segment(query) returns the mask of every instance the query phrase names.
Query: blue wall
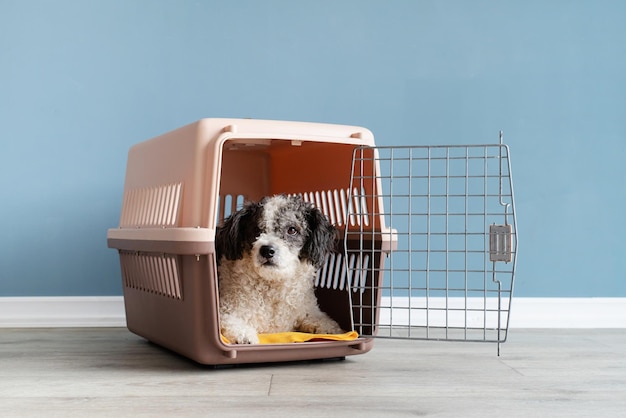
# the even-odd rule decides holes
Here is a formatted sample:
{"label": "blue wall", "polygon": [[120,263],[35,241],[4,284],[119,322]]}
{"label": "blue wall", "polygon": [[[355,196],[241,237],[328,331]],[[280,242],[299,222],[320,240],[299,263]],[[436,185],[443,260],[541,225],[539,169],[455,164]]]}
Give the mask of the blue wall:
{"label": "blue wall", "polygon": [[380,145],[420,143],[444,144],[496,142],[500,128],[511,148],[521,242],[516,287],[517,296],[626,296],[625,224],[621,218],[626,204],[626,2],[620,0],[482,1],[453,0],[296,2],[292,1],[59,0],[55,1],[0,0],[0,296],[79,295],[119,295],[121,288],[116,252],[106,248],[106,229],[118,224],[127,149],[134,143],[206,116],[302,120],[361,125],[372,129]]}

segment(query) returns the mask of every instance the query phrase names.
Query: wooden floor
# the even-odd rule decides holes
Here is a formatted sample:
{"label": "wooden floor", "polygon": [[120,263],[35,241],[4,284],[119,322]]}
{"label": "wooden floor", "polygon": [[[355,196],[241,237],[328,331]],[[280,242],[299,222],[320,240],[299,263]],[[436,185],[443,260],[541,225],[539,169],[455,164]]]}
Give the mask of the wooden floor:
{"label": "wooden floor", "polygon": [[122,417],[128,416],[295,417],[410,417],[423,416],[446,417],[626,417],[626,330],[512,330],[499,358],[493,344],[379,340],[370,353],[348,358],[344,361],[280,364],[218,369],[203,367],[151,344],[123,329],[0,329],[0,416],[85,417],[99,416]]}

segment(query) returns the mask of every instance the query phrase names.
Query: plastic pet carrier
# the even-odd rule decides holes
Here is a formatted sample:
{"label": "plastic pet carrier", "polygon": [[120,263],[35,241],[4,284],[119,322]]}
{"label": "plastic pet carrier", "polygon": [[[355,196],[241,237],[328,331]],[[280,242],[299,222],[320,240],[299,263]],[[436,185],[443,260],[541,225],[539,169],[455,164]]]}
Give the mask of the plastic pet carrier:
{"label": "plastic pet carrier", "polygon": [[[215,365],[336,358],[365,353],[373,347],[375,337],[441,339],[502,342],[506,337],[517,246],[512,186],[507,146],[501,145],[454,147],[376,147],[371,131],[360,127],[311,123],[233,119],[204,119],[131,147],[129,152],[119,227],[107,230],[108,246],[119,251],[127,324],[130,331],[203,364]],[[327,258],[316,279],[316,295],[321,309],[335,319],[344,330],[357,332],[359,337],[256,344],[229,344],[220,336],[218,282],[215,238],[216,226],[246,202],[277,194],[299,195],[319,208],[341,234],[338,251]]]}

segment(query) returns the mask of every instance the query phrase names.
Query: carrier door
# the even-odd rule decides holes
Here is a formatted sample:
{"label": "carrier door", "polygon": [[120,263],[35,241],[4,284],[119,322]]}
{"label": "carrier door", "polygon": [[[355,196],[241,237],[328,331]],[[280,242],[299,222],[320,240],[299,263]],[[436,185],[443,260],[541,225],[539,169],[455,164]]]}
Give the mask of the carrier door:
{"label": "carrier door", "polygon": [[350,221],[345,231],[345,256],[355,330],[364,336],[433,340],[481,341],[498,343],[506,341],[508,327],[517,251],[517,234],[509,150],[505,144],[492,145],[379,147],[362,147],[354,150],[350,188],[352,195],[347,217]]}

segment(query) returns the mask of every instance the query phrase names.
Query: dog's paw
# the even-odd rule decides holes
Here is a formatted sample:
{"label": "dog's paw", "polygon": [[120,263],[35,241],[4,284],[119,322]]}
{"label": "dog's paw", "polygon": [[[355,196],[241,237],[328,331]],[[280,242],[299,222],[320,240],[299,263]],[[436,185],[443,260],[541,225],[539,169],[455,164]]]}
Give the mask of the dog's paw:
{"label": "dog's paw", "polygon": [[301,322],[298,327],[298,331],[307,333],[320,334],[340,334],[344,332],[334,320],[325,315],[316,318],[308,317]]}
{"label": "dog's paw", "polygon": [[220,330],[223,336],[232,344],[258,344],[259,342],[256,328],[241,318],[237,316],[227,314],[223,314],[220,326]]}
{"label": "dog's paw", "polygon": [[343,331],[336,323],[334,324],[330,324],[326,326],[322,326],[318,327],[316,333],[321,334],[340,334],[344,333],[344,329]]}
{"label": "dog's paw", "polygon": [[257,335],[255,334],[253,335],[248,335],[237,339],[235,343],[238,344],[257,344],[259,343],[259,339]]}
{"label": "dog's paw", "polygon": [[223,329],[222,333],[227,340],[232,344],[258,344],[259,342],[258,335],[254,332],[230,332]]}
{"label": "dog's paw", "polygon": [[225,334],[225,336],[231,344],[259,344],[259,337],[255,334],[234,334],[236,335],[230,334]]}

